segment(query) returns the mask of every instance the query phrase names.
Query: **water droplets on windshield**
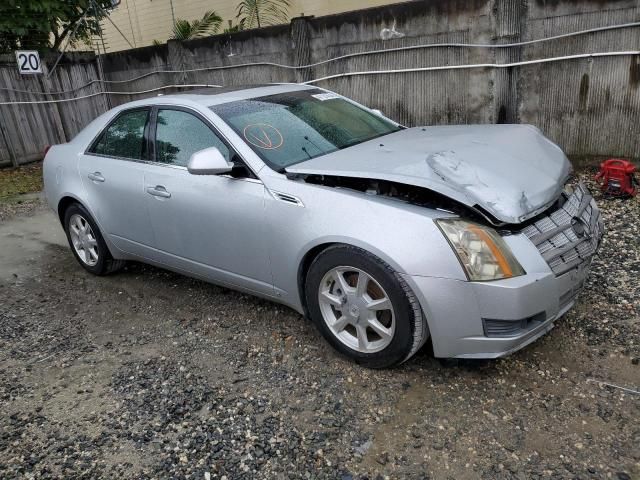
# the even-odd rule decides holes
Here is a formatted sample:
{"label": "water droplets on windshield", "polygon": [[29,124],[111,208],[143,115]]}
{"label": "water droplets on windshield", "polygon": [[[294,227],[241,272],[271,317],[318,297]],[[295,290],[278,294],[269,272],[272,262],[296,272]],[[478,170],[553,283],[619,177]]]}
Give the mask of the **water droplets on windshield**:
{"label": "water droplets on windshield", "polygon": [[367,110],[335,94],[317,89],[313,89],[279,94],[231,102],[211,107],[270,167],[279,170],[288,166],[397,131],[401,128],[391,121]]}

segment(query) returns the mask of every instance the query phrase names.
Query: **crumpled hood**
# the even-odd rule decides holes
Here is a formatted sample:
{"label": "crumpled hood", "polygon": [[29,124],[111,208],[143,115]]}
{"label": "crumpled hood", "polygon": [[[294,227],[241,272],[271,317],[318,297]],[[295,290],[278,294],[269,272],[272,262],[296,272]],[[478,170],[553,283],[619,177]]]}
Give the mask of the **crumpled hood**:
{"label": "crumpled hood", "polygon": [[529,125],[474,125],[470,126],[442,126],[410,128],[294,165],[285,169],[290,173],[369,178],[396,182],[427,188],[447,196],[470,207],[480,206],[502,223],[519,223],[538,214],[558,198],[572,167],[561,149],[544,137],[538,129]]}

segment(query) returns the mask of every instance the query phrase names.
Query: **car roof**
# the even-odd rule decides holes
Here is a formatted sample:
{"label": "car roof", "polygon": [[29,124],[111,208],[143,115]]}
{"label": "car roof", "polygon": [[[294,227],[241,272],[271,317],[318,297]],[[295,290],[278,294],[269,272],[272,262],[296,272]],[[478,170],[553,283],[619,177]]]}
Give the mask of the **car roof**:
{"label": "car roof", "polygon": [[162,94],[142,100],[125,104],[127,106],[155,104],[160,101],[163,103],[182,103],[186,101],[196,103],[208,107],[219,104],[240,100],[284,93],[294,91],[314,89],[318,87],[291,83],[284,83],[282,84],[268,84],[252,85],[230,86],[218,87],[214,86],[183,91],[179,93],[166,95]]}
{"label": "car roof", "polygon": [[198,106],[207,108],[216,105],[246,99],[297,91],[314,90],[318,87],[292,83],[282,83],[280,84],[267,84],[201,88],[189,90],[174,94],[165,95],[161,94],[143,99],[121,104],[104,113],[95,119],[72,139],[72,143],[88,143],[95,135],[96,129],[100,130],[119,113],[125,110],[156,105]]}

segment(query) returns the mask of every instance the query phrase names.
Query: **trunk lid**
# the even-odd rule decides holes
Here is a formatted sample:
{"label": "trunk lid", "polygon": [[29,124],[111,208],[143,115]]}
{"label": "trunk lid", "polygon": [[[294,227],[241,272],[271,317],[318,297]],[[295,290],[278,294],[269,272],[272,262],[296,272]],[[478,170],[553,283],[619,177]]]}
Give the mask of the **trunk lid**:
{"label": "trunk lid", "polygon": [[391,181],[427,188],[474,208],[480,207],[502,223],[519,223],[538,214],[558,198],[572,167],[561,149],[544,137],[538,129],[529,125],[474,125],[470,126],[442,126],[410,128],[287,167],[286,173],[366,178]]}

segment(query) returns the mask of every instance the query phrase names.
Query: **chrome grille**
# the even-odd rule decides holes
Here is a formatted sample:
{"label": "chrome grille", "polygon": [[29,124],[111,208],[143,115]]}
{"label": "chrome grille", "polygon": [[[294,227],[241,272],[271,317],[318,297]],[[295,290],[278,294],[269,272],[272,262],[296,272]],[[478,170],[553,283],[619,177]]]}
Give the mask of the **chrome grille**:
{"label": "chrome grille", "polygon": [[581,182],[570,195],[564,194],[566,199],[563,205],[550,213],[524,228],[522,231],[534,244],[557,277],[574,268],[595,254],[604,231],[600,213],[591,195],[586,187]]}

